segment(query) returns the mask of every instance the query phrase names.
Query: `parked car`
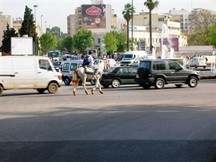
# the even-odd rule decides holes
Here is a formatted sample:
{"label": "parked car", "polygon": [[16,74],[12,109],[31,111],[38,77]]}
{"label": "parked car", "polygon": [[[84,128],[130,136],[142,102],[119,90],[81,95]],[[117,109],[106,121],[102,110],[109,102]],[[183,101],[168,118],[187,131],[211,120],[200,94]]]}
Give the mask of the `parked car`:
{"label": "parked car", "polygon": [[191,66],[189,67],[195,67],[196,68],[201,67],[206,68],[207,64],[206,58],[204,57],[193,57],[190,61],[189,65]]}
{"label": "parked car", "polygon": [[120,66],[116,67],[111,67],[109,71],[108,72],[103,74],[100,82],[101,84],[104,88],[108,88],[110,85],[114,88],[120,87],[120,85],[127,84],[136,84],[138,83],[134,80],[136,79],[137,67],[129,66]]}
{"label": "parked car", "polygon": [[83,61],[84,60],[66,60],[68,61],[64,61],[62,65],[62,79],[65,85],[70,85],[73,75],[74,71],[75,70],[82,65]]}
{"label": "parked car", "polygon": [[178,87],[182,87],[184,84],[188,84],[188,86],[192,88],[196,87],[200,78],[199,72],[194,70],[190,70],[185,68],[178,62],[173,60],[165,59],[155,59],[153,60],[141,60],[138,68],[137,73],[136,79],[140,86],[141,86],[146,89],[151,88],[149,87],[153,86],[158,89],[160,89],[164,88],[165,84],[174,84]]}
{"label": "parked car", "polygon": [[[83,60],[66,60],[68,61],[64,61],[62,65],[62,79],[65,85],[70,85],[71,83],[72,78],[74,73],[74,69],[75,70],[81,66],[82,66]],[[88,80],[86,81],[90,81],[93,86],[95,84],[93,80]],[[82,80],[79,80],[79,84],[83,83],[82,82]]]}
{"label": "parked car", "polygon": [[55,61],[54,60],[53,65],[56,70],[56,71],[60,72],[62,67],[62,61]]}

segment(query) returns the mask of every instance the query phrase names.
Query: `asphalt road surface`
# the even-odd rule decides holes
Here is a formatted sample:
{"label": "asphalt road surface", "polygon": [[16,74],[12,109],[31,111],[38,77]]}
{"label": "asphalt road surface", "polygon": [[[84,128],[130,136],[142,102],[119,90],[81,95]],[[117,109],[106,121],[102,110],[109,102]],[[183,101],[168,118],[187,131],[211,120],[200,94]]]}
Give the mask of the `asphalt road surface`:
{"label": "asphalt road surface", "polygon": [[62,86],[59,90],[57,94],[38,94],[33,90],[20,90],[6,91],[0,98],[0,162],[101,162],[105,161],[110,162],[178,162],[216,162],[216,79],[209,80],[201,80],[196,88],[190,88],[186,85],[181,88],[177,88],[173,85],[166,86],[161,90],[157,90],[153,88],[146,90],[136,85],[124,86],[117,89],[110,88],[104,89],[104,94],[86,95],[81,87],[79,87],[77,96],[73,96],[71,86]]}

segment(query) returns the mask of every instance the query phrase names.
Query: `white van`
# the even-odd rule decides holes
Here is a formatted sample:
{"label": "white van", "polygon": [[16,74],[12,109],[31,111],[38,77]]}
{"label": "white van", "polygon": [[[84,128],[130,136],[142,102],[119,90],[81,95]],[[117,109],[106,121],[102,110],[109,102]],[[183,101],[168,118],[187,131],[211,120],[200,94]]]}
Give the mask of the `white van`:
{"label": "white van", "polygon": [[122,57],[122,60],[120,61],[120,65],[123,66],[129,65],[134,63],[140,59],[143,58],[147,57],[148,55],[146,51],[127,51],[129,52],[125,52]]}
{"label": "white van", "polygon": [[62,74],[58,72],[54,69],[53,65],[48,57],[32,56],[0,56],[0,94],[1,96],[4,90],[17,89],[36,89],[39,93],[43,93],[46,89],[48,92],[53,94],[57,92],[59,86],[60,88],[62,81],[61,79],[62,75]]}

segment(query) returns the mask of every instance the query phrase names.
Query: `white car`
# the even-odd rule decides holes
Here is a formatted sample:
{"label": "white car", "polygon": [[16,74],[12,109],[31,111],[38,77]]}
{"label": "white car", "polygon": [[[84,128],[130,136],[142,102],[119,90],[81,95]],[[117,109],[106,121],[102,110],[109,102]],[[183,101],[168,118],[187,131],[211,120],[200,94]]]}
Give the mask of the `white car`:
{"label": "white car", "polygon": [[207,64],[206,63],[206,59],[203,57],[193,57],[190,61],[190,67],[196,67],[194,68],[201,67],[206,68]]}

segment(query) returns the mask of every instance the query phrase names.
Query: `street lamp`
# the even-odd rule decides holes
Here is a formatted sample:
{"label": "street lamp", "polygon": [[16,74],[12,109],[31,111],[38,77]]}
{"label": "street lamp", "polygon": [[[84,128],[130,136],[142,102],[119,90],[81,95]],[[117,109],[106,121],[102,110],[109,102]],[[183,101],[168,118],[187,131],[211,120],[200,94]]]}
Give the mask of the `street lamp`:
{"label": "street lamp", "polygon": [[41,17],[41,37],[43,33],[43,31],[42,20],[43,16],[42,14]]}
{"label": "street lamp", "polygon": [[36,32],[35,41],[35,54],[38,55],[38,50],[37,37],[37,28],[36,15],[36,8],[39,6],[37,5],[32,6],[34,7],[35,21],[35,34]]}

